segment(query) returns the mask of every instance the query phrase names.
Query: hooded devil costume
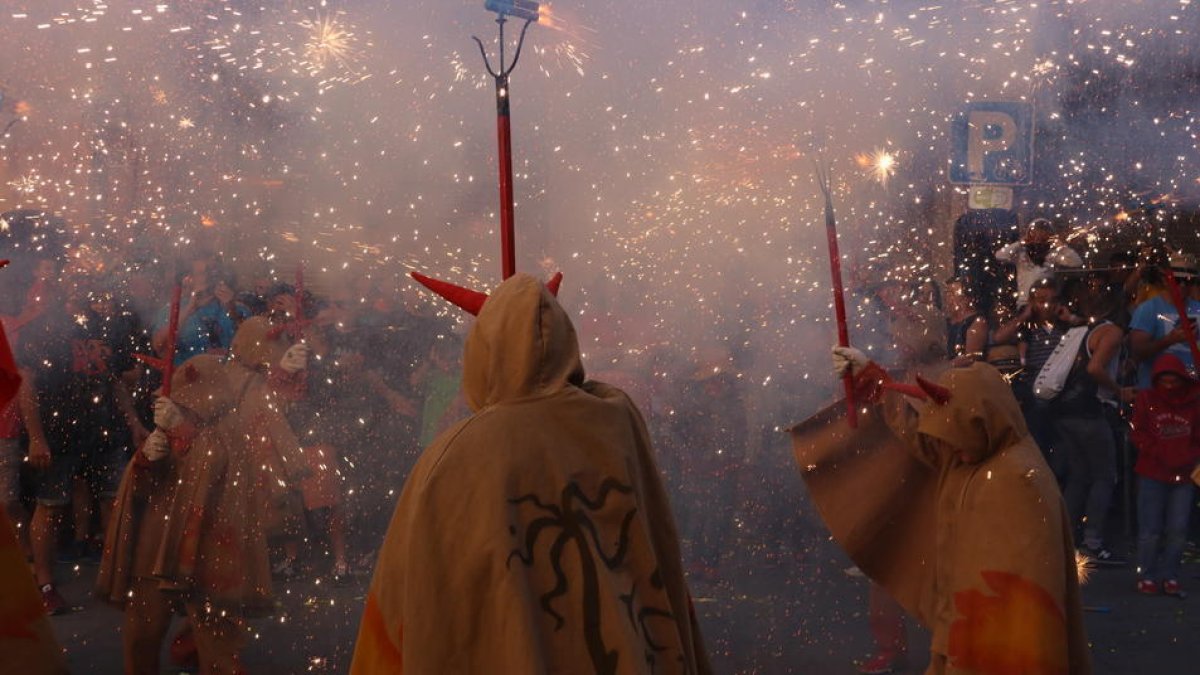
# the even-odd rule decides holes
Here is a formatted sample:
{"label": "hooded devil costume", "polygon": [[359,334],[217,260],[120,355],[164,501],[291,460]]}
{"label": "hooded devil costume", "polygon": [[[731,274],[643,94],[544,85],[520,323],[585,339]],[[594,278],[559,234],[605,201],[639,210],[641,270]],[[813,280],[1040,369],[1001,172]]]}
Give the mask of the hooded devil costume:
{"label": "hooded devil costume", "polygon": [[279,407],[280,386],[269,372],[288,344],[269,335],[269,325],[262,318],[251,318],[238,330],[228,362],[210,354],[193,357],[173,375],[171,399],[182,413],[183,421],[167,430],[172,452],[153,462],[140,451],[126,469],[114,508],[96,588],[98,596],[120,607],[135,603],[126,624],[125,653],[128,672],[157,672],[157,653],[174,609],[185,609],[194,628],[202,667],[207,672],[238,671],[236,655],[242,642],[240,617],[269,614],[273,607],[266,535],[304,470],[300,447]]}
{"label": "hooded devil costume", "polygon": [[355,650],[351,673],[710,673],[681,569],[678,539],[641,415],[623,392],[602,383],[585,381],[574,326],[548,289],[529,275],[516,275],[503,282],[490,298],[458,303],[479,312],[465,346],[463,388],[474,415],[439,436],[422,455],[404,487],[377,562]]}
{"label": "hooded devil costume", "polygon": [[851,430],[831,408],[793,429],[794,449],[813,500],[833,535],[860,568],[933,632],[929,673],[1030,674],[1089,673],[1090,667],[1068,516],[1054,478],[1028,432],[1009,385],[992,366],[980,363],[945,372],[936,386],[921,382],[938,400],[913,407],[908,399],[883,386],[895,386],[874,363],[857,376],[858,392],[881,403],[861,418],[859,429]]}

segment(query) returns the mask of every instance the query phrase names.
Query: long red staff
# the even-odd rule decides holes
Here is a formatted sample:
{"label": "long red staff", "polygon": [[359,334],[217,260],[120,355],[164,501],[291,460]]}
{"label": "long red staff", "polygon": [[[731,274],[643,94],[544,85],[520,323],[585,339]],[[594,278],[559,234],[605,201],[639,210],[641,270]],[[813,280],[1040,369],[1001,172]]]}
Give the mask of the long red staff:
{"label": "long red staff", "polygon": [[273,327],[268,332],[268,338],[277,339],[285,330],[293,341],[302,341],[306,327],[313,322],[305,317],[305,295],[303,263],[297,263],[294,292],[294,311],[295,315],[292,320]]}
{"label": "long red staff", "polygon": [[[840,257],[830,182],[829,169],[822,167],[819,159],[814,161],[817,180],[824,199],[825,220],[838,335],[838,344],[843,347],[849,347],[849,340]],[[848,370],[843,377],[843,381],[847,405],[847,419],[851,428],[857,428],[857,412],[853,392],[853,374]]]}
{"label": "long red staff", "polygon": [[[489,74],[494,77],[496,89],[497,121],[502,258],[502,278],[506,279],[516,273],[512,163],[511,157],[510,90],[509,76],[517,64],[529,25],[539,20],[539,3],[528,0],[487,0],[484,7],[497,13],[496,21],[499,27],[499,70],[493,69],[482,42],[478,37],[471,36],[477,43]],[[525,20],[512,62],[506,66],[504,30],[508,15]]]}
{"label": "long red staff", "polygon": [[1187,301],[1184,297],[1181,289],[1172,269],[1167,267],[1165,277],[1172,301],[1176,308],[1186,335],[1193,361],[1193,370],[1200,369],[1200,346],[1197,342],[1197,337],[1194,326],[1189,316],[1187,305]]}
{"label": "long red staff", "polygon": [[163,358],[140,354],[133,355],[139,360],[163,373],[162,396],[170,398],[171,392],[171,385],[175,368],[176,347],[178,334],[182,287],[181,280],[177,279],[173,288],[169,314],[168,332]]}

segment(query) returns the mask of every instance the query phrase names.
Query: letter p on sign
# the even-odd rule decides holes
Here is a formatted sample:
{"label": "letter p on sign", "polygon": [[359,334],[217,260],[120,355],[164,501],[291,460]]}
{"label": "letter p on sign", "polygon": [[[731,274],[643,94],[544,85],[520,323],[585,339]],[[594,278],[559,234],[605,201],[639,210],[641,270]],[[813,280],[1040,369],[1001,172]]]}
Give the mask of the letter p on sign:
{"label": "letter p on sign", "polygon": [[970,104],[956,116],[951,129],[952,154],[951,161],[951,182],[961,184],[1023,185],[1030,182],[1032,171],[1033,114],[1031,105],[1017,102],[977,102]]}

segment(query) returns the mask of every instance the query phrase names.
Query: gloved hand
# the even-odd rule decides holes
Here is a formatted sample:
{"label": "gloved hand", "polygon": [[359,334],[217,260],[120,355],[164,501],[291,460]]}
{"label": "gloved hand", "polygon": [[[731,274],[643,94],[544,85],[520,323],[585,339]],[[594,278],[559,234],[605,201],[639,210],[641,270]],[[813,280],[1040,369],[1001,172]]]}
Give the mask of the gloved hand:
{"label": "gloved hand", "polygon": [[153,420],[155,424],[159,429],[168,430],[174,429],[181,425],[185,420],[182,410],[172,401],[168,398],[164,397],[160,397],[155,400],[153,408],[154,409]]}
{"label": "gloved hand", "polygon": [[303,343],[297,343],[289,347],[282,358],[279,365],[286,373],[293,374],[307,368],[309,357],[311,353],[311,347]]}
{"label": "gloved hand", "polygon": [[839,377],[843,376],[848,372],[852,375],[857,375],[870,364],[870,360],[862,351],[852,347],[844,347],[835,345],[832,349],[832,356],[834,371]]}
{"label": "gloved hand", "polygon": [[147,438],[141,447],[141,451],[148,461],[155,462],[161,460],[169,454],[170,450],[170,441],[165,432],[161,429],[155,429]]}

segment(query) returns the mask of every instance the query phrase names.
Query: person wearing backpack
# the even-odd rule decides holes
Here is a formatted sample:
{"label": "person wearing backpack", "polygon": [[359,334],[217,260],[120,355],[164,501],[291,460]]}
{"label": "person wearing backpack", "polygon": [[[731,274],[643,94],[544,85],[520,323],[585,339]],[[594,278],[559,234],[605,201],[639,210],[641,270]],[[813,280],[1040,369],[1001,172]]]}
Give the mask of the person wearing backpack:
{"label": "person wearing backpack", "polygon": [[1024,366],[1010,381],[1031,434],[1060,482],[1065,477],[1067,466],[1065,454],[1056,448],[1057,440],[1053,422],[1054,413],[1051,401],[1035,394],[1035,385],[1042,370],[1072,328],[1084,324],[1085,320],[1077,316],[1059,300],[1059,287],[1052,279],[1043,279],[1035,283],[1029,294],[1029,300],[1017,316],[1000,326],[993,335],[993,342],[1001,345],[1016,340],[1021,350]]}
{"label": "person wearing backpack", "polygon": [[1088,327],[1080,345],[1075,348],[1074,360],[1061,391],[1050,403],[1056,438],[1068,464],[1064,496],[1081,551],[1095,564],[1121,566],[1126,563],[1104,546],[1105,526],[1117,480],[1117,448],[1113,428],[1107,423],[1106,410],[1114,410],[1116,405],[1133,402],[1134,388],[1121,388],[1117,380],[1125,331],[1112,320],[1121,307],[1102,284],[1103,278],[1093,273],[1087,277],[1078,306],[1088,318]]}

